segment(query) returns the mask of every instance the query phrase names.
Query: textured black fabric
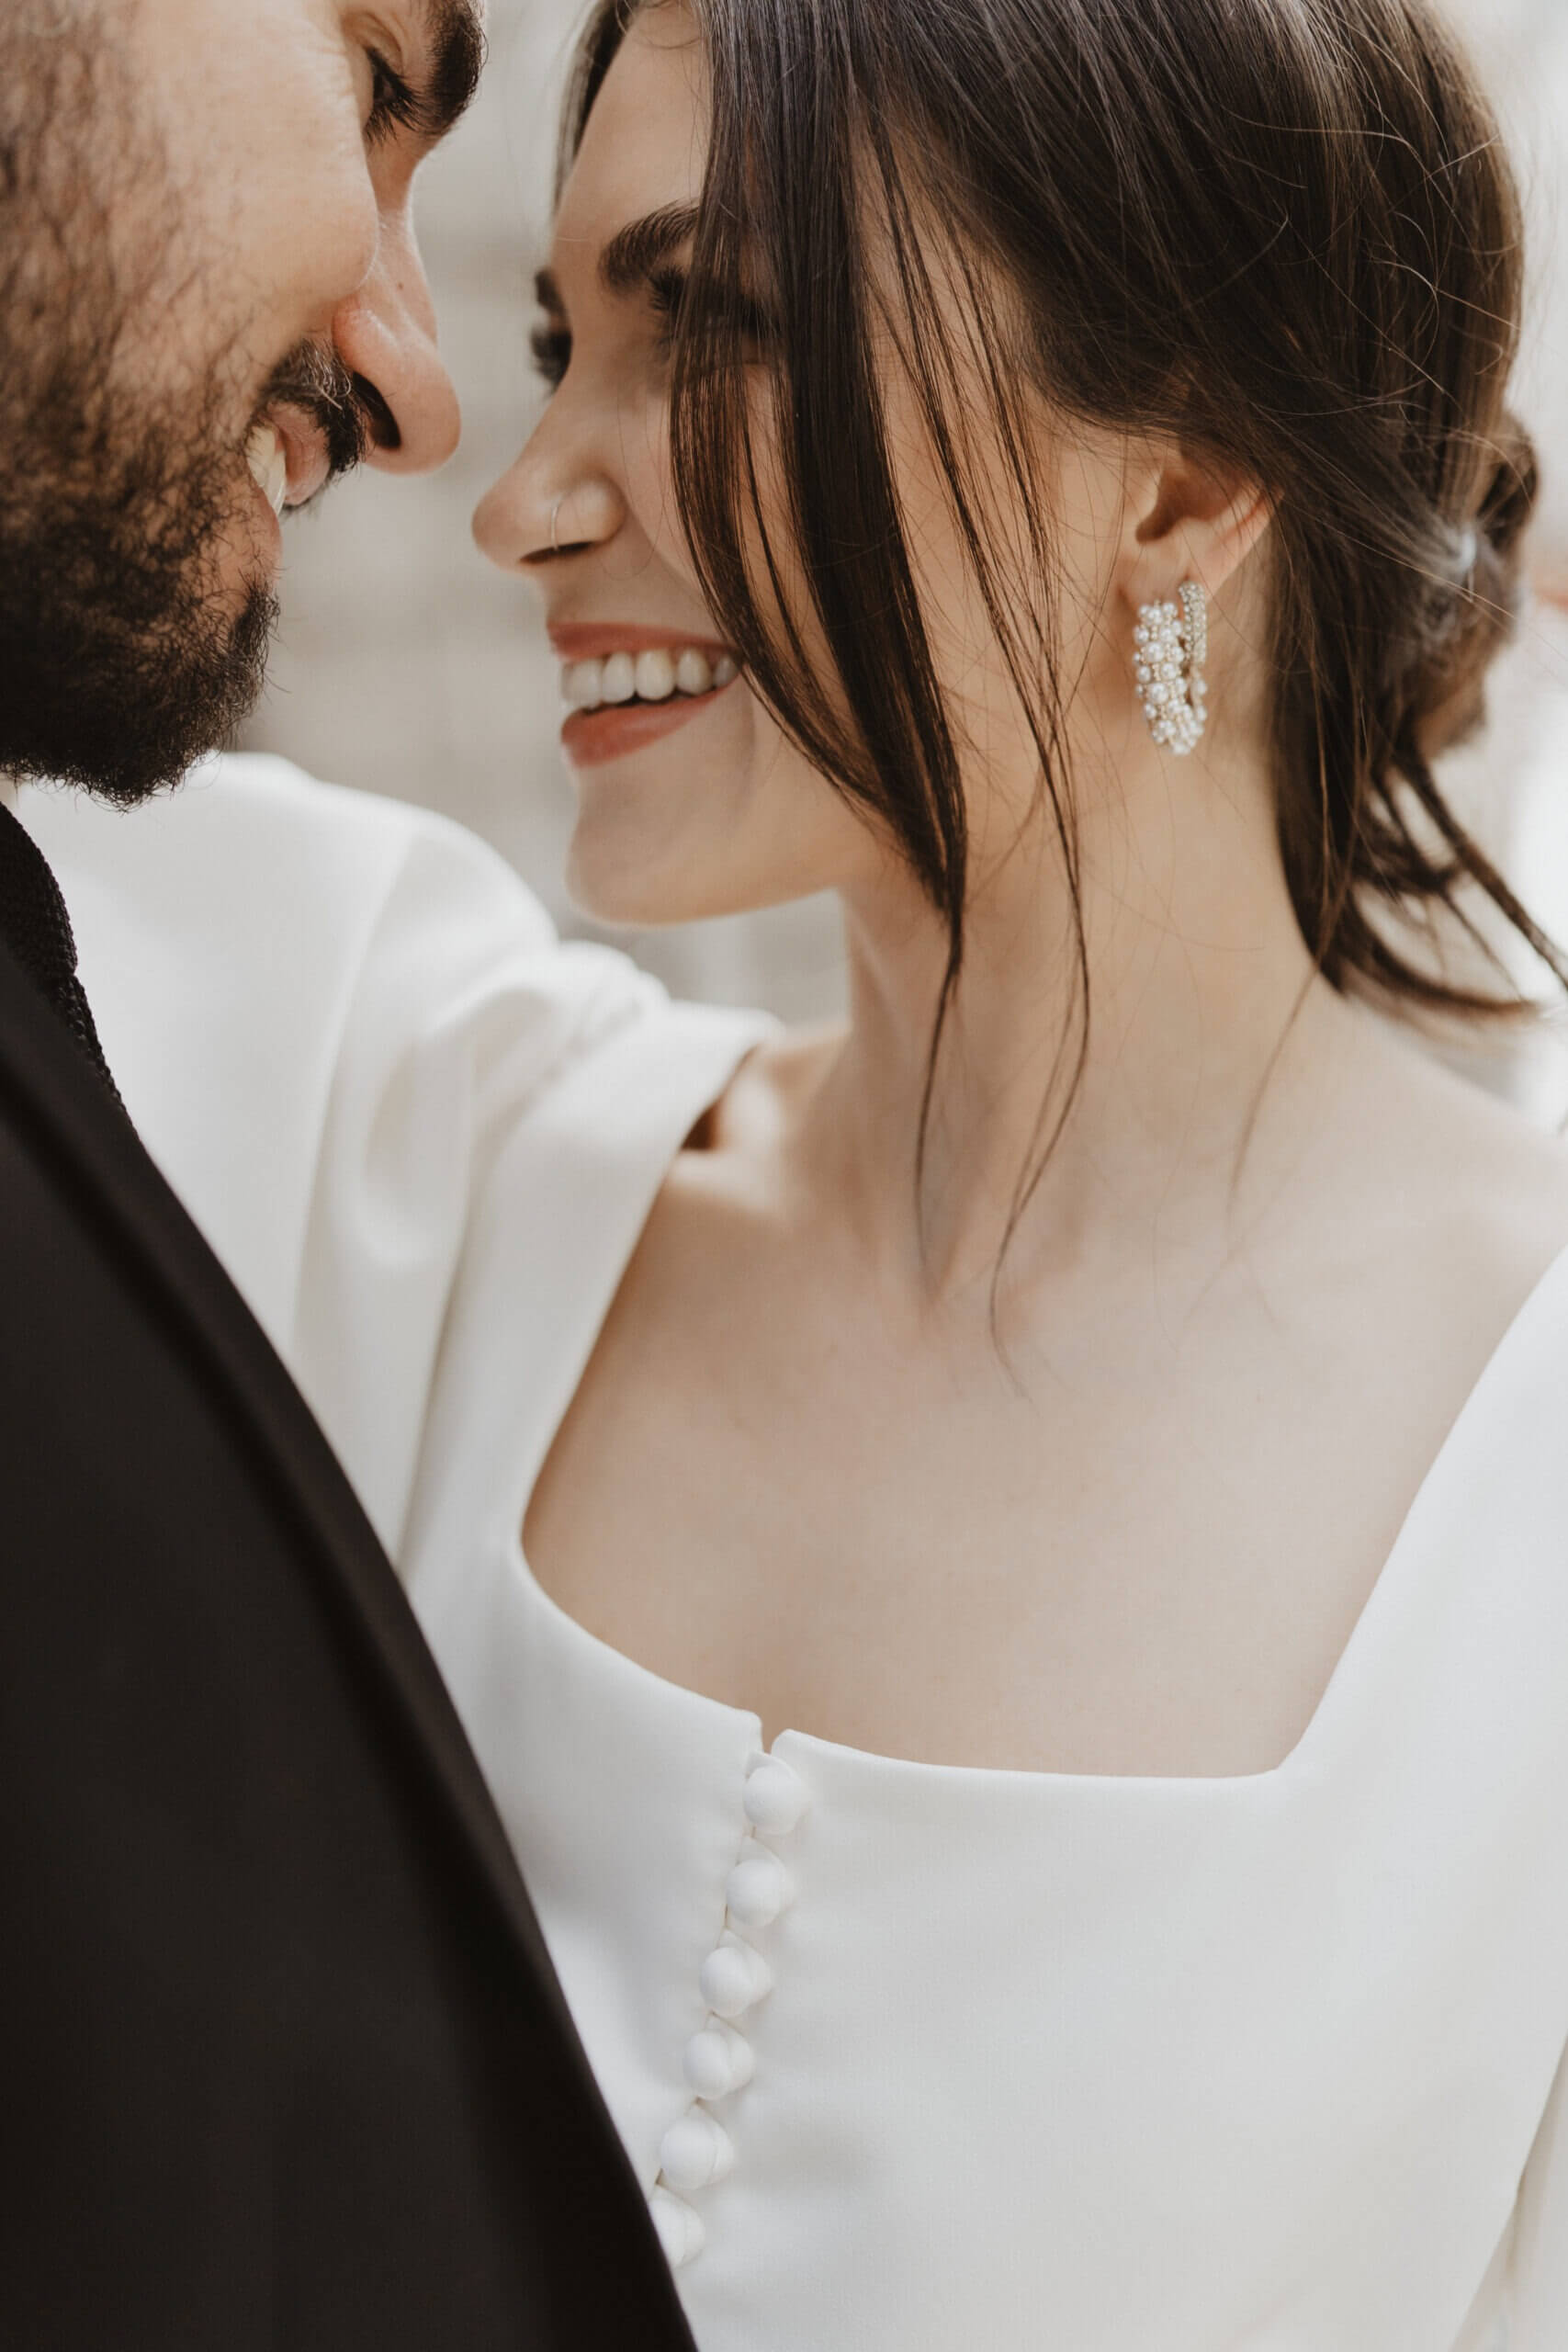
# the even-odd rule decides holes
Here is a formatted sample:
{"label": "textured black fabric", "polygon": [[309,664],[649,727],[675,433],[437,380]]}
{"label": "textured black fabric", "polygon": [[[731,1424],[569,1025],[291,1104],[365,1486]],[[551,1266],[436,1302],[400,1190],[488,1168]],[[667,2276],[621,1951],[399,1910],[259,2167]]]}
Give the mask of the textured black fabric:
{"label": "textured black fabric", "polygon": [[118,1091],[106,1060],[88,1001],[78,977],[76,949],[67,908],[47,861],[6,804],[0,799],[0,938],[27,976],[53,1007],[76,1043],[118,1101]]}
{"label": "textured black fabric", "polygon": [[33,987],[0,950],[0,2345],[55,2352],[691,2352],[690,2338],[635,2178],[592,2078],[489,1796],[403,1595],[319,1431],[242,1302]]}

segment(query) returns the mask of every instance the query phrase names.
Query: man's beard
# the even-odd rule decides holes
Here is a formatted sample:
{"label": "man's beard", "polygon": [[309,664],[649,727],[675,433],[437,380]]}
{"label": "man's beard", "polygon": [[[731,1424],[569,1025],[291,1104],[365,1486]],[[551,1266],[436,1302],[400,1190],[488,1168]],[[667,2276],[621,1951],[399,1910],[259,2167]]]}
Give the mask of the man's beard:
{"label": "man's beard", "polygon": [[[129,804],[179,778],[197,757],[226,741],[260,696],[276,613],[275,599],[259,584],[247,593],[239,614],[225,610],[209,582],[213,540],[231,522],[235,503],[231,463],[220,489],[209,452],[188,447],[189,420],[157,427],[137,419],[136,447],[115,449],[113,470],[71,484],[51,477],[12,423],[6,427],[6,464],[18,469],[0,484],[0,763],[18,776],[59,777]],[[138,486],[155,482],[158,524],[149,530]]]}
{"label": "man's beard", "polygon": [[220,577],[225,541],[247,531],[244,429],[268,401],[286,396],[323,426],[334,472],[363,455],[367,430],[353,382],[333,354],[308,345],[290,355],[251,407],[237,386],[234,349],[211,354],[199,382],[152,396],[137,384],[139,358],[151,379],[157,362],[158,311],[117,272],[110,222],[116,206],[168,214],[147,228],[151,252],[181,233],[161,161],[130,152],[135,95],[91,10],[73,32],[7,33],[9,98],[0,107],[0,772],[70,781],[127,804],[178,779],[196,759],[228,741],[261,694],[277,605],[259,581],[237,594]]}

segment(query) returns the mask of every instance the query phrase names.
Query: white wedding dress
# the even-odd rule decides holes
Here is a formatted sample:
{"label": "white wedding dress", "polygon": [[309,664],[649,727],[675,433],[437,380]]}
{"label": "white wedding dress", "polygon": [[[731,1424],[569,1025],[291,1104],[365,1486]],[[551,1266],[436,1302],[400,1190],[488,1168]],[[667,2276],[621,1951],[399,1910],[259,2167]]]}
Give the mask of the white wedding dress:
{"label": "white wedding dress", "polygon": [[25,793],[21,811],[61,873],[107,1050],[138,1122],[310,1395],[397,1559],[496,1796],[585,2044],[672,2260],[700,2352],[1492,2352],[1568,2348],[1568,2143],[1560,2066],[1568,2032],[1568,1257],[1550,1271],[1498,1349],[1431,1470],[1306,1736],[1276,1770],[1232,1780],[1104,1778],[910,1764],[784,1731],[763,1754],[755,1715],[660,1679],[571,1622],[534,1583],[519,1543],[526,1499],[671,1156],[766,1024],[750,1016],[679,1008],[608,951],[555,946],[538,908],[496,859],[435,819],[308,784],[274,763],[226,763],[179,800],[129,818]]}

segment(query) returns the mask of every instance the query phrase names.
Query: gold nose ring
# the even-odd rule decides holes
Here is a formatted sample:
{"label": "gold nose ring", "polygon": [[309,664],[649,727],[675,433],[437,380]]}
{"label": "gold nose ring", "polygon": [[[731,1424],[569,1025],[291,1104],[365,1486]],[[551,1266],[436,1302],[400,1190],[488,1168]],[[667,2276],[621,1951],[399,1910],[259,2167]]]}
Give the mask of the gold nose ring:
{"label": "gold nose ring", "polygon": [[564,492],[555,500],[551,509],[549,526],[550,545],[553,552],[558,554],[561,551],[558,539],[558,516],[560,508],[564,501]]}

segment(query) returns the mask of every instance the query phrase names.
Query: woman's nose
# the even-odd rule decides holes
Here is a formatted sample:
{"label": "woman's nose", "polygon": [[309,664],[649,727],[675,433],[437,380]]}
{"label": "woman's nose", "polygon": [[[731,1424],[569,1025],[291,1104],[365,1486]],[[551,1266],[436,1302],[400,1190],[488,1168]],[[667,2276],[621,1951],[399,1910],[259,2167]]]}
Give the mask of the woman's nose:
{"label": "woman's nose", "polygon": [[333,316],[333,342],[345,366],[357,378],[373,432],[367,462],[391,471],[412,474],[434,470],[454,454],[460,435],[460,413],[456,390],[437,349],[434,309],[407,210],[384,221],[375,261],[367,277]]}
{"label": "woman's nose", "polygon": [[511,571],[521,566],[535,566],[607,544],[618,529],[625,514],[616,491],[603,476],[553,463],[540,430],[479,502],[473,519],[473,536],[481,551],[500,568]]}

